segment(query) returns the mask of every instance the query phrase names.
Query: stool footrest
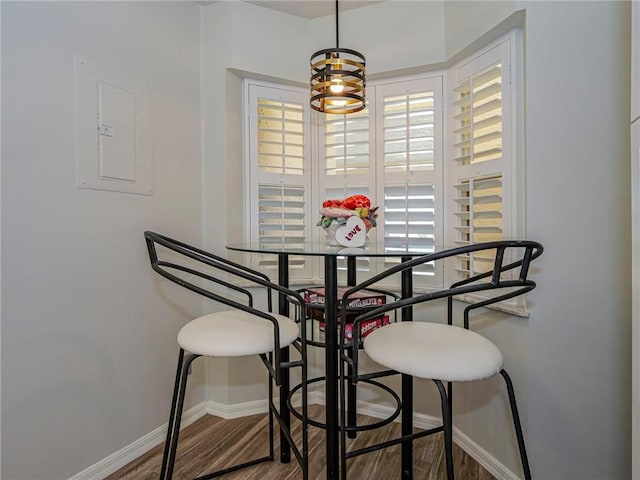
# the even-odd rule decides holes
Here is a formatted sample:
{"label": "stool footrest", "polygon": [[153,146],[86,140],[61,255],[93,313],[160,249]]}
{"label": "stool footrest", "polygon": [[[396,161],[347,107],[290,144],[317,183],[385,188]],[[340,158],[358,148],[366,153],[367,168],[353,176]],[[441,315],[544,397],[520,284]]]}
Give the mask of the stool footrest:
{"label": "stool footrest", "polygon": [[269,461],[273,461],[273,456],[269,455],[270,456],[263,457],[241,464],[237,465],[206,475],[195,478],[194,480],[206,480],[214,478],[246,468],[252,466]]}
{"label": "stool footrest", "polygon": [[444,431],[444,426],[437,427],[401,437],[391,440],[367,447],[347,452],[345,456],[347,458],[351,458],[365,454],[392,446],[410,441]]}

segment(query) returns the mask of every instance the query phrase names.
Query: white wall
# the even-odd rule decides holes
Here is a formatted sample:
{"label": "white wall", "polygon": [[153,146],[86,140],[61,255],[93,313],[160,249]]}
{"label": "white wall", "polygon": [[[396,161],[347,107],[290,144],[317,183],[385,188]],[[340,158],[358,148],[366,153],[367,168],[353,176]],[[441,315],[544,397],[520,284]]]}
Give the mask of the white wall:
{"label": "white wall", "polygon": [[505,0],[501,1],[444,1],[445,17],[445,38],[444,45],[446,58],[451,58],[470,44],[474,42],[480,37],[514,12],[516,2],[512,0]]}
{"label": "white wall", "polygon": [[[629,2],[517,2],[514,8],[526,10],[525,44],[527,237],[541,241],[547,248],[534,273],[539,286],[530,296],[531,317],[517,329],[512,340],[504,337],[498,343],[507,350],[507,367],[517,366],[514,378],[519,394],[534,477],[547,479],[630,478],[630,379],[631,368],[629,262],[630,247],[629,130]],[[491,8],[496,22],[505,18],[507,3],[447,3],[447,49],[457,39],[481,34],[468,20],[472,17],[484,26],[490,26]],[[477,415],[462,419],[461,429],[513,471],[520,472],[515,450],[500,435],[481,433]],[[484,418],[494,419],[502,407],[498,404],[488,411],[478,410]]]}
{"label": "white wall", "polygon": [[[341,46],[355,48],[366,55],[368,71],[373,76],[394,70],[410,70],[448,60],[518,10],[526,9],[525,42],[527,213],[527,236],[543,242],[547,249],[534,273],[540,287],[530,295],[531,316],[527,319],[503,316],[501,324],[486,325],[483,331],[502,347],[519,396],[534,475],[538,478],[628,478],[630,472],[629,389],[630,366],[629,215],[628,62],[628,2],[398,2],[394,0],[341,14]],[[205,57],[211,62],[205,85],[219,98],[238,89],[222,82],[238,82],[243,73],[222,76],[227,68],[306,83],[308,56],[314,51],[334,44],[333,18],[306,21],[253,6],[223,3],[206,7],[204,17],[221,24],[205,23]],[[455,421],[462,431],[512,472],[521,472],[502,383],[498,380],[457,388]],[[241,218],[225,218],[225,199],[230,198],[228,177],[217,173],[226,154],[227,165],[241,161],[232,136],[206,131],[217,139],[205,159],[209,173],[204,207],[210,245],[221,246],[226,240],[214,224],[239,232]],[[258,378],[238,379],[239,370],[227,370],[238,388],[232,398],[252,400],[261,390],[246,387]],[[425,385],[419,384],[418,412],[435,413]],[[209,103],[203,115],[225,125],[218,103]],[[234,114],[227,116],[233,129],[241,127]],[[273,25],[276,33],[264,35],[265,25]],[[235,21],[226,22],[226,16],[242,20],[242,30]],[[279,63],[284,52],[290,63]],[[219,49],[228,42],[228,52]],[[472,395],[463,400],[462,392]]]}
{"label": "white wall", "polygon": [[[376,77],[380,73],[433,64],[443,61],[445,57],[443,37],[444,33],[444,2],[395,0],[382,2],[365,7],[340,13],[340,47],[354,49],[365,55],[367,75]],[[308,66],[310,55],[317,50],[335,47],[335,17],[332,15],[311,21],[310,43],[305,65]],[[307,67],[304,80],[307,85],[309,72]]]}
{"label": "white wall", "polygon": [[[2,164],[1,145],[2,141],[0,137],[0,272],[1,272],[2,258],[2,238],[1,215],[2,207],[1,209],[2,187],[1,176]],[[1,388],[2,368],[1,364],[2,350],[1,346],[2,342],[1,332],[2,328],[2,306],[1,301],[2,297],[1,280],[1,274],[0,275],[0,412],[2,411],[1,402]],[[0,475],[2,471],[1,456],[2,458],[1,438],[1,432],[0,434]],[[2,24],[2,10],[0,7],[0,38],[1,40]],[[2,112],[0,106],[0,132],[2,131]],[[0,79],[2,78],[2,72],[1,61],[0,64]],[[0,433],[2,430],[1,413],[0,415]],[[0,91],[0,104],[1,106],[1,93]],[[1,82],[0,80],[0,89],[1,91]]]}
{"label": "white wall", "polygon": [[[201,236],[201,203],[199,6],[194,3],[2,2],[2,426],[2,479],[63,479],[74,475],[167,422],[177,350],[175,336],[182,323],[202,310],[202,302],[192,294],[158,280],[150,269],[142,234],[145,229],[155,229],[199,244]],[[152,87],[154,176],[155,195],[149,196],[77,189],[75,183],[74,96],[74,54],[148,81]],[[195,388],[191,403],[203,401],[202,391]]]}
{"label": "white wall", "polygon": [[[227,214],[240,189],[241,123],[237,109],[243,72],[307,83],[309,54],[334,43],[331,17],[310,21],[237,2],[219,2],[203,8],[202,39],[197,5],[189,3],[2,3],[2,441],[2,479],[67,478],[165,423],[176,353],[175,335],[180,325],[202,307],[192,296],[155,279],[149,269],[141,234],[144,229],[155,229],[198,243],[202,229],[207,247],[222,253],[229,233],[241,231],[241,219]],[[476,2],[472,4],[393,1],[341,14],[341,44],[364,52],[372,75],[442,62],[518,8],[526,8],[527,234],[547,247],[534,274],[540,285],[530,296],[531,318],[506,318],[504,330],[485,330],[503,347],[518,390],[534,474],[538,478],[628,478],[630,474],[630,416],[629,167],[628,2]],[[75,54],[143,76],[153,88],[154,197],[75,189],[74,155],[73,58]],[[509,469],[520,472],[498,381],[472,387],[474,397],[457,405],[457,425]],[[256,399],[264,393],[262,369],[240,362],[209,365],[207,398],[231,404]],[[418,399],[418,410],[430,413],[432,399]],[[206,397],[196,383],[191,404]],[[201,176],[201,131],[204,165]]]}
{"label": "white wall", "polygon": [[529,321],[530,369],[528,408],[528,436],[534,470],[538,478],[630,478],[630,380],[631,376],[630,215],[629,87],[630,69],[630,2],[535,2],[522,3],[527,10],[526,110],[527,165],[527,234],[547,246],[536,275],[540,286],[533,294],[534,313]]}

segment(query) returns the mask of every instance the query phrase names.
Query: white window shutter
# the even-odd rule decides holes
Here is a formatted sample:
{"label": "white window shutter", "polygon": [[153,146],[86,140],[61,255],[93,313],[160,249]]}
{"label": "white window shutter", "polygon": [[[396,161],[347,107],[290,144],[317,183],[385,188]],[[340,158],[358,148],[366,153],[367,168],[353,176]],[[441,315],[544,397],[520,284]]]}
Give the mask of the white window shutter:
{"label": "white window shutter", "polygon": [[[448,202],[447,223],[447,243],[458,245],[519,238],[524,230],[523,205],[523,154],[517,126],[521,120],[521,96],[520,69],[515,68],[512,59],[521,54],[521,40],[519,31],[515,31],[496,42],[474,57],[461,62],[452,69],[450,89],[451,94],[450,125],[453,135],[449,145],[449,163],[447,167]],[[447,284],[490,270],[493,266],[494,258],[484,252],[459,256],[446,272]],[[526,298],[522,296],[502,303],[495,307],[520,315],[526,315]],[[478,293],[474,298],[483,297]]]}
{"label": "white window shutter", "polygon": [[[502,176],[493,176],[491,177],[466,180],[455,186],[458,194],[455,200],[457,207],[455,212],[456,220],[455,229],[457,233],[456,244],[463,245],[500,240],[504,238],[503,223],[503,215]],[[459,257],[456,269],[458,280],[492,269],[492,258],[479,256],[475,258],[469,255]]]}
{"label": "white window shutter", "polygon": [[[514,160],[509,149],[503,148],[509,144],[510,100],[511,91],[507,75],[510,68],[510,41],[506,40],[477,57],[466,62],[455,69],[453,117],[455,143],[453,143],[449,179],[453,185],[450,218],[451,232],[449,237],[455,244],[462,245],[511,238],[512,232],[505,230],[505,189],[510,187],[512,180],[510,163]],[[453,278],[457,280],[484,271],[485,264],[491,260],[466,257],[459,259]]]}
{"label": "white window shutter", "polygon": [[370,141],[369,132],[370,128],[369,107],[359,112],[346,115],[323,115],[324,125],[324,175],[331,177],[338,175],[368,175],[370,168]]}
{"label": "white window shutter", "polygon": [[304,175],[304,141],[305,137],[304,112],[303,105],[298,103],[258,98],[257,103],[258,166],[260,172],[288,175]]}
{"label": "white window shutter", "polygon": [[435,143],[435,128],[434,91],[426,91],[408,92],[402,94],[385,96],[383,101],[384,107],[383,119],[384,139],[384,172],[415,172],[423,170],[433,170],[435,163],[434,149]]}
{"label": "white window shutter", "polygon": [[[431,185],[423,185],[385,186],[384,190],[385,194],[383,210],[384,216],[384,239],[385,251],[392,252],[402,252],[407,244],[411,244],[413,250],[419,250],[424,254],[435,252],[436,242],[436,215],[435,186]],[[432,264],[426,264],[414,270],[414,275],[421,276],[434,276],[435,272]],[[386,269],[402,261],[399,257],[385,257],[384,264]]]}
{"label": "white window shutter", "polygon": [[[284,244],[290,247],[301,247],[305,241],[310,241],[314,222],[314,215],[311,209],[313,194],[311,178],[308,94],[305,90],[271,85],[258,82],[247,82],[248,139],[246,143],[249,154],[247,173],[250,180],[250,186],[247,202],[250,206],[247,218],[247,229],[250,233],[251,241],[264,245],[273,244]],[[311,280],[316,272],[308,257],[291,255],[288,260],[291,268],[290,280]],[[277,255],[250,255],[251,265],[272,276],[277,272]]]}
{"label": "white window shutter", "polygon": [[[387,252],[401,252],[408,245],[424,254],[434,252],[437,244],[442,244],[443,221],[442,182],[442,89],[440,76],[383,84],[377,88],[377,106],[382,111],[381,122],[377,131],[379,136],[378,145],[383,159],[377,167],[379,196],[382,201],[377,242],[383,243]],[[431,265],[424,265],[414,270],[414,286],[436,286],[441,284],[443,276]],[[385,257],[381,263],[381,268],[388,268],[401,261],[401,257]]]}
{"label": "white window shutter", "polygon": [[[263,244],[284,244],[293,248],[302,248],[305,238],[306,213],[305,208],[305,191],[304,186],[269,185],[261,184],[258,188],[258,243]],[[277,260],[273,255],[260,257],[259,266],[277,268]],[[289,260],[290,266],[297,267],[304,267],[304,257],[292,256]]]}

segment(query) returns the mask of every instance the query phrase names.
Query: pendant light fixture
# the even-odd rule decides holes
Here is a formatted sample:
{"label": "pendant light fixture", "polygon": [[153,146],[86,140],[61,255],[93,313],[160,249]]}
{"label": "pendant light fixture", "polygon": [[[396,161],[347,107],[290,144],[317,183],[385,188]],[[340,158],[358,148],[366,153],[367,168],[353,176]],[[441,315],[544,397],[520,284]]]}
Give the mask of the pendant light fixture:
{"label": "pendant light fixture", "polygon": [[339,15],[338,0],[336,0],[336,47],[318,51],[311,56],[310,64],[311,68],[310,91],[310,107],[317,111],[330,114],[345,114],[358,112],[366,107],[365,96],[365,57],[356,51],[339,47]]}

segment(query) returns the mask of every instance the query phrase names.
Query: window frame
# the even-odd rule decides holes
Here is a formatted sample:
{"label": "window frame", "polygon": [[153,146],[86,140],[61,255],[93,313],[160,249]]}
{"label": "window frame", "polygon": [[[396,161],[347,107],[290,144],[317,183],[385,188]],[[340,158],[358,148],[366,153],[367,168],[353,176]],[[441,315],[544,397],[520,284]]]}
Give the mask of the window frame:
{"label": "window frame", "polygon": [[[436,213],[436,246],[456,246],[455,229],[455,189],[462,177],[458,167],[453,165],[455,156],[454,109],[456,80],[462,68],[466,68],[492,50],[499,49],[502,56],[510,60],[503,73],[506,89],[502,99],[507,101],[507,114],[503,113],[502,155],[499,169],[480,164],[472,164],[475,176],[500,173],[503,184],[502,210],[503,234],[505,239],[524,238],[526,221],[525,215],[524,120],[523,50],[522,29],[518,27],[477,49],[466,57],[448,65],[444,68],[411,75],[400,75],[368,82],[368,92],[377,92],[369,97],[370,134],[369,139],[369,157],[380,158],[361,179],[369,181],[368,189],[373,203],[381,208],[384,197],[384,182],[380,180],[383,167],[384,138],[382,123],[383,112],[381,108],[384,96],[382,92],[391,85],[423,79],[440,79],[440,108],[435,108],[441,118],[436,123],[435,141],[440,143],[433,174],[434,184],[438,185],[436,203],[441,208]],[[311,241],[323,241],[325,234],[322,228],[316,226],[324,193],[330,186],[323,178],[323,163],[322,114],[311,112],[308,106],[308,92],[306,88],[268,82],[245,78],[245,110],[247,106],[249,85],[296,91],[305,96],[305,110],[308,114],[308,129],[306,133],[305,173],[309,186],[309,196],[305,200],[305,211],[309,221],[304,223]],[[318,259],[307,257],[308,261],[304,276],[290,275],[291,283],[301,285],[322,282],[322,265]],[[413,281],[416,292],[433,290],[456,281],[454,266],[445,264],[437,275],[438,281],[427,284]],[[253,185],[256,172],[251,172],[249,114],[245,112],[245,146],[244,163],[246,184]],[[255,188],[246,188],[246,203],[244,224],[247,232],[254,232],[257,227],[249,214],[256,201],[252,196],[256,194]],[[520,297],[517,304],[496,304],[496,308],[521,316],[527,316],[526,299]],[[370,272],[358,271],[359,280],[384,268],[384,259],[371,259]],[[379,242],[384,241],[384,229],[379,227],[371,231],[371,239]],[[386,288],[399,288],[399,285],[387,285]],[[377,220],[384,221],[383,211]],[[341,274],[340,280],[344,281],[347,277]],[[333,182],[334,188],[340,182]],[[470,173],[466,178],[474,177]]]}
{"label": "window frame", "polygon": [[[244,221],[245,229],[251,242],[258,242],[260,237],[259,226],[259,191],[261,186],[302,187],[307,194],[304,198],[304,218],[311,220],[314,204],[314,196],[312,186],[312,175],[313,169],[311,155],[310,108],[308,104],[308,91],[299,87],[284,85],[247,78],[243,83],[244,97],[243,106],[244,128],[244,160],[245,198]],[[259,147],[257,118],[258,98],[284,102],[301,104],[304,119],[303,140],[303,175],[295,175],[260,172],[259,163]],[[316,262],[305,256],[298,256],[290,262],[294,268],[289,274],[292,283],[306,283],[316,280],[318,276]],[[249,259],[252,268],[260,269],[269,275],[277,275],[277,260],[271,255],[252,255]],[[303,229],[306,240],[314,238],[314,223],[305,220]],[[265,266],[261,263],[268,257],[272,266]]]}
{"label": "window frame", "polygon": [[[440,212],[436,211],[434,247],[444,243],[444,214],[445,206],[443,197],[444,131],[444,111],[445,99],[444,94],[445,70],[436,70],[420,74],[404,75],[371,82],[367,85],[369,129],[369,157],[379,160],[370,163],[371,167],[367,173],[348,175],[328,175],[323,173],[325,148],[323,124],[326,118],[322,113],[311,112],[316,142],[313,147],[317,177],[318,190],[316,194],[319,204],[326,199],[324,194],[327,190],[340,188],[353,189],[364,181],[370,182],[366,188],[374,206],[378,206],[378,226],[369,232],[370,239],[379,243],[384,243],[384,209],[385,187],[399,185],[399,180],[415,177],[421,178],[415,185],[423,183],[435,185],[436,205],[440,204]],[[434,105],[434,169],[420,172],[396,173],[385,173],[384,156],[385,151],[384,120],[384,99],[395,96],[424,91],[433,91]],[[388,267],[389,260],[399,262],[400,258],[387,258],[379,258],[359,259],[359,279],[367,278]],[[443,286],[443,268],[436,268],[431,279],[418,274],[414,275],[414,286],[418,291]],[[347,275],[340,270],[338,279],[344,281]],[[399,283],[382,287],[399,289]],[[318,240],[324,239],[324,233],[320,227]],[[361,266],[366,264],[370,267],[364,271]],[[390,177],[393,182],[385,182]]]}
{"label": "window frame", "polygon": [[[485,178],[495,175],[501,175],[502,189],[502,230],[504,239],[516,239],[525,238],[525,179],[523,58],[522,29],[517,27],[481,48],[449,68],[447,91],[449,97],[447,101],[447,156],[454,165],[445,167],[445,184],[447,189],[446,238],[447,245],[458,245],[456,226],[457,222],[456,186],[464,180]],[[503,65],[502,112],[502,154],[499,160],[493,160],[461,166],[453,159],[457,157],[455,144],[457,140],[454,132],[457,127],[455,120],[455,89],[470,69],[478,72],[490,65],[494,58],[499,58]],[[528,317],[526,296],[521,296],[511,300],[495,304],[490,307],[519,316]],[[445,283],[450,284],[458,280],[454,264],[445,269]],[[468,297],[468,301],[476,301],[483,296],[476,294]]]}

